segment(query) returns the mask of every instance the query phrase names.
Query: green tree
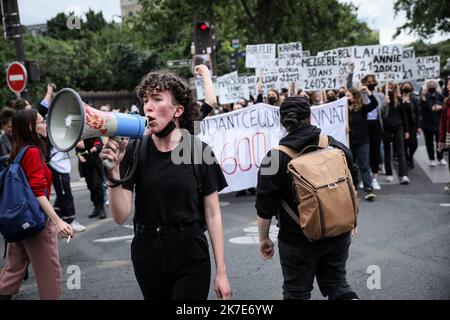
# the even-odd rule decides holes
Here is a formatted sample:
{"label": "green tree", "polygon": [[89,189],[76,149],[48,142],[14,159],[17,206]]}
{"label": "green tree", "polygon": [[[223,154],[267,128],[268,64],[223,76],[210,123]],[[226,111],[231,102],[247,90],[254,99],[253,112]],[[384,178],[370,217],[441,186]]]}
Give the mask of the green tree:
{"label": "green tree", "polygon": [[[6,85],[6,73],[7,63],[11,62],[16,60],[16,54],[12,42],[4,39],[4,37],[0,37],[0,60],[2,64],[1,67],[0,76],[2,83],[0,87],[0,109],[5,106],[9,105],[10,100],[14,98],[15,96]],[[3,34],[3,29],[4,28],[0,27],[0,34]]]}
{"label": "green tree", "polygon": [[68,18],[74,13],[67,15],[64,13],[59,13],[53,18],[47,21],[47,32],[48,36],[56,39],[71,40],[78,40],[86,37],[93,33],[99,32],[105,28],[108,24],[104,18],[101,11],[97,13],[90,9],[86,14],[85,12],[86,20],[80,18],[80,29],[75,28],[70,30],[67,25]]}
{"label": "green tree", "polygon": [[[304,48],[315,52],[335,47],[378,43],[378,39],[373,34],[366,24],[358,21],[356,15],[356,8],[352,5],[342,4],[336,0],[324,0],[320,1],[310,0],[299,1],[291,0],[234,0],[228,1],[220,0],[216,1],[208,0],[175,1],[163,0],[140,0],[142,8],[138,16],[126,19],[124,25],[128,33],[142,48],[155,50],[162,60],[186,58],[190,57],[190,45],[194,36],[193,22],[195,18],[205,19],[213,23],[216,45],[216,68],[219,75],[230,71],[229,55],[234,49],[230,46],[232,38],[240,38],[241,48],[248,44],[265,43],[269,42],[280,43],[294,41],[302,41]],[[175,69],[175,72],[189,76],[189,69]],[[240,71],[243,71],[243,60],[239,61]]]}
{"label": "green tree", "polygon": [[401,32],[403,30],[411,32],[416,32],[420,37],[428,38],[437,32],[446,33],[450,33],[450,2],[447,0],[395,0],[394,9],[396,14],[403,11],[406,13],[407,22],[398,28],[395,36],[398,36]]}

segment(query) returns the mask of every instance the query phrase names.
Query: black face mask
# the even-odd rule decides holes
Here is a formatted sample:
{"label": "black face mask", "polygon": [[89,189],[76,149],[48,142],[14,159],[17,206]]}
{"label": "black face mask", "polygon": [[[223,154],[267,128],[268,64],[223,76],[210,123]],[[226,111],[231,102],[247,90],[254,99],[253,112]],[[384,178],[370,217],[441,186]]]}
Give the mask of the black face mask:
{"label": "black face mask", "polygon": [[328,101],[333,102],[331,101],[335,101],[338,99],[334,96],[328,96],[327,99]]}
{"label": "black face mask", "polygon": [[338,95],[339,99],[343,98],[345,95],[345,93],[342,92],[338,93]]}
{"label": "black face mask", "polygon": [[436,88],[430,88],[428,89],[429,93],[433,93],[432,94],[436,92]]}
{"label": "black face mask", "polygon": [[371,91],[373,91],[375,89],[376,85],[377,84],[371,84],[367,85],[367,88]]}
{"label": "black face mask", "polygon": [[402,89],[402,93],[410,93],[411,92],[411,88],[407,87]]}
{"label": "black face mask", "polygon": [[159,132],[154,134],[158,137],[161,138],[165,137],[171,133],[176,127],[175,123],[172,121],[170,121],[166,126],[166,127]]}
{"label": "black face mask", "polygon": [[268,103],[271,105],[275,105],[275,104],[277,100],[277,98],[272,96],[268,98]]}

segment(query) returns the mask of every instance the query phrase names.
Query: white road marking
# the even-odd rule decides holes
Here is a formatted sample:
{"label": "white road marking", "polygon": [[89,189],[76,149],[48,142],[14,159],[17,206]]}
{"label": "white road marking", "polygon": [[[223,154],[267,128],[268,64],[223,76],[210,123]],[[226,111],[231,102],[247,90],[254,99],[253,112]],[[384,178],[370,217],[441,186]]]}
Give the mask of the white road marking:
{"label": "white road marking", "polygon": [[93,242],[100,243],[114,242],[119,241],[123,241],[130,240],[135,236],[133,235],[130,235],[126,236],[114,237],[99,239],[93,240]]}
{"label": "white road marking", "polygon": [[[247,233],[247,235],[243,236],[236,237],[229,239],[229,242],[234,244],[245,245],[255,245],[259,244],[258,226],[252,226],[243,229],[243,232]],[[279,229],[276,226],[272,225],[269,230],[269,236],[272,241],[277,241],[277,237]]]}

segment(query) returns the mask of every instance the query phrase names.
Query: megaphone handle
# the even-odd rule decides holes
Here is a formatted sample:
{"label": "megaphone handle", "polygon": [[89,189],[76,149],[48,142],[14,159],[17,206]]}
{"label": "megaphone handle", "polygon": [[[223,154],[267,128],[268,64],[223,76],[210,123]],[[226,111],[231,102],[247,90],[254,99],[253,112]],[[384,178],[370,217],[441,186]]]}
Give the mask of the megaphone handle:
{"label": "megaphone handle", "polygon": [[[114,162],[108,159],[106,159],[102,161],[103,164],[107,169],[112,170],[114,166]],[[118,142],[120,141],[121,137],[115,137],[112,139],[114,139]],[[120,155],[119,154],[119,151],[117,151],[116,156]]]}
{"label": "megaphone handle", "polygon": [[112,170],[114,166],[114,162],[108,159],[104,159],[106,160],[102,160],[104,161],[102,162],[104,166],[108,168],[110,170]]}

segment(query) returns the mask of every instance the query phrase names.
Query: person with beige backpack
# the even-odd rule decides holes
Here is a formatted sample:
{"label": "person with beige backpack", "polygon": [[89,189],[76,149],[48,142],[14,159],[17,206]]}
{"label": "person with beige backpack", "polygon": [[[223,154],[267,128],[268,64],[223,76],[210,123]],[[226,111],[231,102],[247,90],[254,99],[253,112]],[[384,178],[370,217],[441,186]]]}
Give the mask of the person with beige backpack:
{"label": "person with beige backpack", "polygon": [[284,281],[283,286],[283,299],[310,299],[315,276],[322,294],[330,300],[359,299],[346,280],[346,264],[352,235],[356,234],[358,203],[355,187],[358,183],[358,168],[354,162],[351,152],[347,147],[330,136],[322,135],[320,129],[312,125],[310,120],[311,114],[309,101],[302,97],[287,97],[280,107],[280,120],[288,135],[281,139],[278,147],[270,151],[263,160],[259,171],[255,206],[257,210],[260,245],[260,253],[263,259],[271,259],[274,254],[274,243],[269,237],[269,230],[273,216],[277,217],[279,224],[278,244],[280,259]]}

